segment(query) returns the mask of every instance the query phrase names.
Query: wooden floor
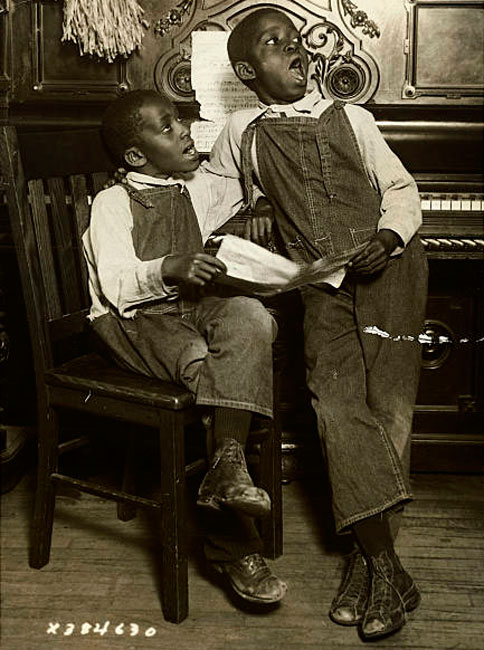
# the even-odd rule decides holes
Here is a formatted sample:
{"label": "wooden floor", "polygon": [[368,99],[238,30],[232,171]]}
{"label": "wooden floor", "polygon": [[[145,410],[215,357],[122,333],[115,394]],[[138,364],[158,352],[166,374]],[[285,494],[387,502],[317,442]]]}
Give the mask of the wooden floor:
{"label": "wooden floor", "polygon": [[[72,493],[61,497],[56,513],[51,561],[42,571],[29,569],[27,559],[33,476],[28,474],[16,488],[2,497],[2,579],[1,650],[114,650],[118,649],[215,650],[333,650],[346,650],[363,647],[355,629],[335,626],[326,615],[339,581],[342,559],[326,529],[325,502],[320,496],[324,490],[317,478],[284,486],[285,554],[272,565],[290,586],[283,604],[268,612],[238,610],[219,585],[206,575],[195,552],[190,565],[190,617],[178,626],[163,622],[158,599],[155,537],[146,514],[124,524],[116,519],[114,505],[91,496]],[[484,650],[484,476],[420,475],[412,477],[417,500],[408,508],[399,543],[400,557],[421,588],[423,602],[400,633],[376,644],[383,648]],[[100,623],[97,631],[90,627]]]}

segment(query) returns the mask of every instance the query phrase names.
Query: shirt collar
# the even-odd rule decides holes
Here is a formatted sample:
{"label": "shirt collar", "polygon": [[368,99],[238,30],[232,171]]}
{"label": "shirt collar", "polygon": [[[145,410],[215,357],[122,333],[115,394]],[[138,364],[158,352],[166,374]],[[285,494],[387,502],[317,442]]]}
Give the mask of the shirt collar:
{"label": "shirt collar", "polygon": [[260,110],[259,116],[269,111],[273,113],[283,113],[287,112],[289,107],[293,111],[304,113],[311,113],[313,109],[322,98],[319,89],[315,88],[299,100],[290,104],[275,104],[269,105],[259,102],[258,107]]}
{"label": "shirt collar", "polygon": [[153,176],[134,171],[129,171],[126,177],[128,181],[138,189],[149,186],[159,186],[180,185],[180,191],[182,191],[186,184],[185,179],[181,178],[168,177],[166,178],[153,177]]}

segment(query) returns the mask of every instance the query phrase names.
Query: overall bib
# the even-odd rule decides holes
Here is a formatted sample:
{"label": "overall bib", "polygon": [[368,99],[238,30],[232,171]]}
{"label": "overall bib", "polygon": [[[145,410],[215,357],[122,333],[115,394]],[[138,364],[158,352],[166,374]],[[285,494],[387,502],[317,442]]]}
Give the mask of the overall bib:
{"label": "overall bib", "polygon": [[[359,520],[405,503],[410,497],[408,489],[409,447],[413,410],[418,384],[421,351],[416,338],[422,330],[426,299],[427,265],[420,239],[414,237],[401,256],[394,256],[382,274],[365,282],[355,282],[348,274],[339,290],[323,284],[304,287],[301,292],[304,309],[304,346],[308,385],[328,466],[336,528],[339,533]],[[297,262],[311,263],[322,256],[349,251],[373,237],[379,223],[381,197],[371,185],[365,171],[355,135],[341,102],[335,102],[317,119],[306,117],[261,118],[247,128],[242,137],[242,168],[249,201],[253,177],[252,153],[255,134],[257,162],[262,189],[274,207],[277,229],[288,257]]]}
{"label": "overall bib", "polygon": [[[94,320],[92,326],[119,364],[136,372],[181,384],[196,394],[197,404],[243,409],[272,417],[272,344],[275,334],[275,324],[271,316],[258,300],[240,296],[228,298],[206,295],[196,289],[182,289],[179,296],[146,302],[138,308],[133,318],[122,318],[114,310]],[[130,196],[133,219],[132,238],[137,257],[144,261],[158,258],[173,253],[188,253],[203,252],[203,243],[197,219],[187,190],[180,191],[179,185],[168,185],[139,191],[124,185]]]}

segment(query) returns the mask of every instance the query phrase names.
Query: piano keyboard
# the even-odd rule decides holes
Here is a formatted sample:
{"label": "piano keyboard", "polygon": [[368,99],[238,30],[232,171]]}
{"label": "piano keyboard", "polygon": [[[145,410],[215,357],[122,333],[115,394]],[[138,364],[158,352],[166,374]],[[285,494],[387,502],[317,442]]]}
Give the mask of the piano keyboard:
{"label": "piano keyboard", "polygon": [[421,193],[420,198],[422,211],[475,212],[484,212],[484,195],[457,195],[435,194]]}
{"label": "piano keyboard", "polygon": [[481,257],[484,252],[484,194],[478,193],[448,193],[420,192],[420,198],[423,217],[423,224],[420,230],[420,236],[427,252],[436,257]]}

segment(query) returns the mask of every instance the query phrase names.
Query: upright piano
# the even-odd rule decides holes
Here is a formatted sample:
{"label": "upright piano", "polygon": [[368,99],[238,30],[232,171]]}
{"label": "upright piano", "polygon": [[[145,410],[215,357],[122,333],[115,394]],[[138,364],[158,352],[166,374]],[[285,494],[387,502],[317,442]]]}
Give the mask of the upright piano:
{"label": "upright piano", "polygon": [[373,112],[391,148],[398,154],[417,182],[420,194],[423,222],[420,233],[429,260],[429,293],[423,347],[421,379],[414,419],[413,468],[461,471],[482,471],[484,467],[484,246],[483,107],[462,105],[449,107],[368,107]]}

